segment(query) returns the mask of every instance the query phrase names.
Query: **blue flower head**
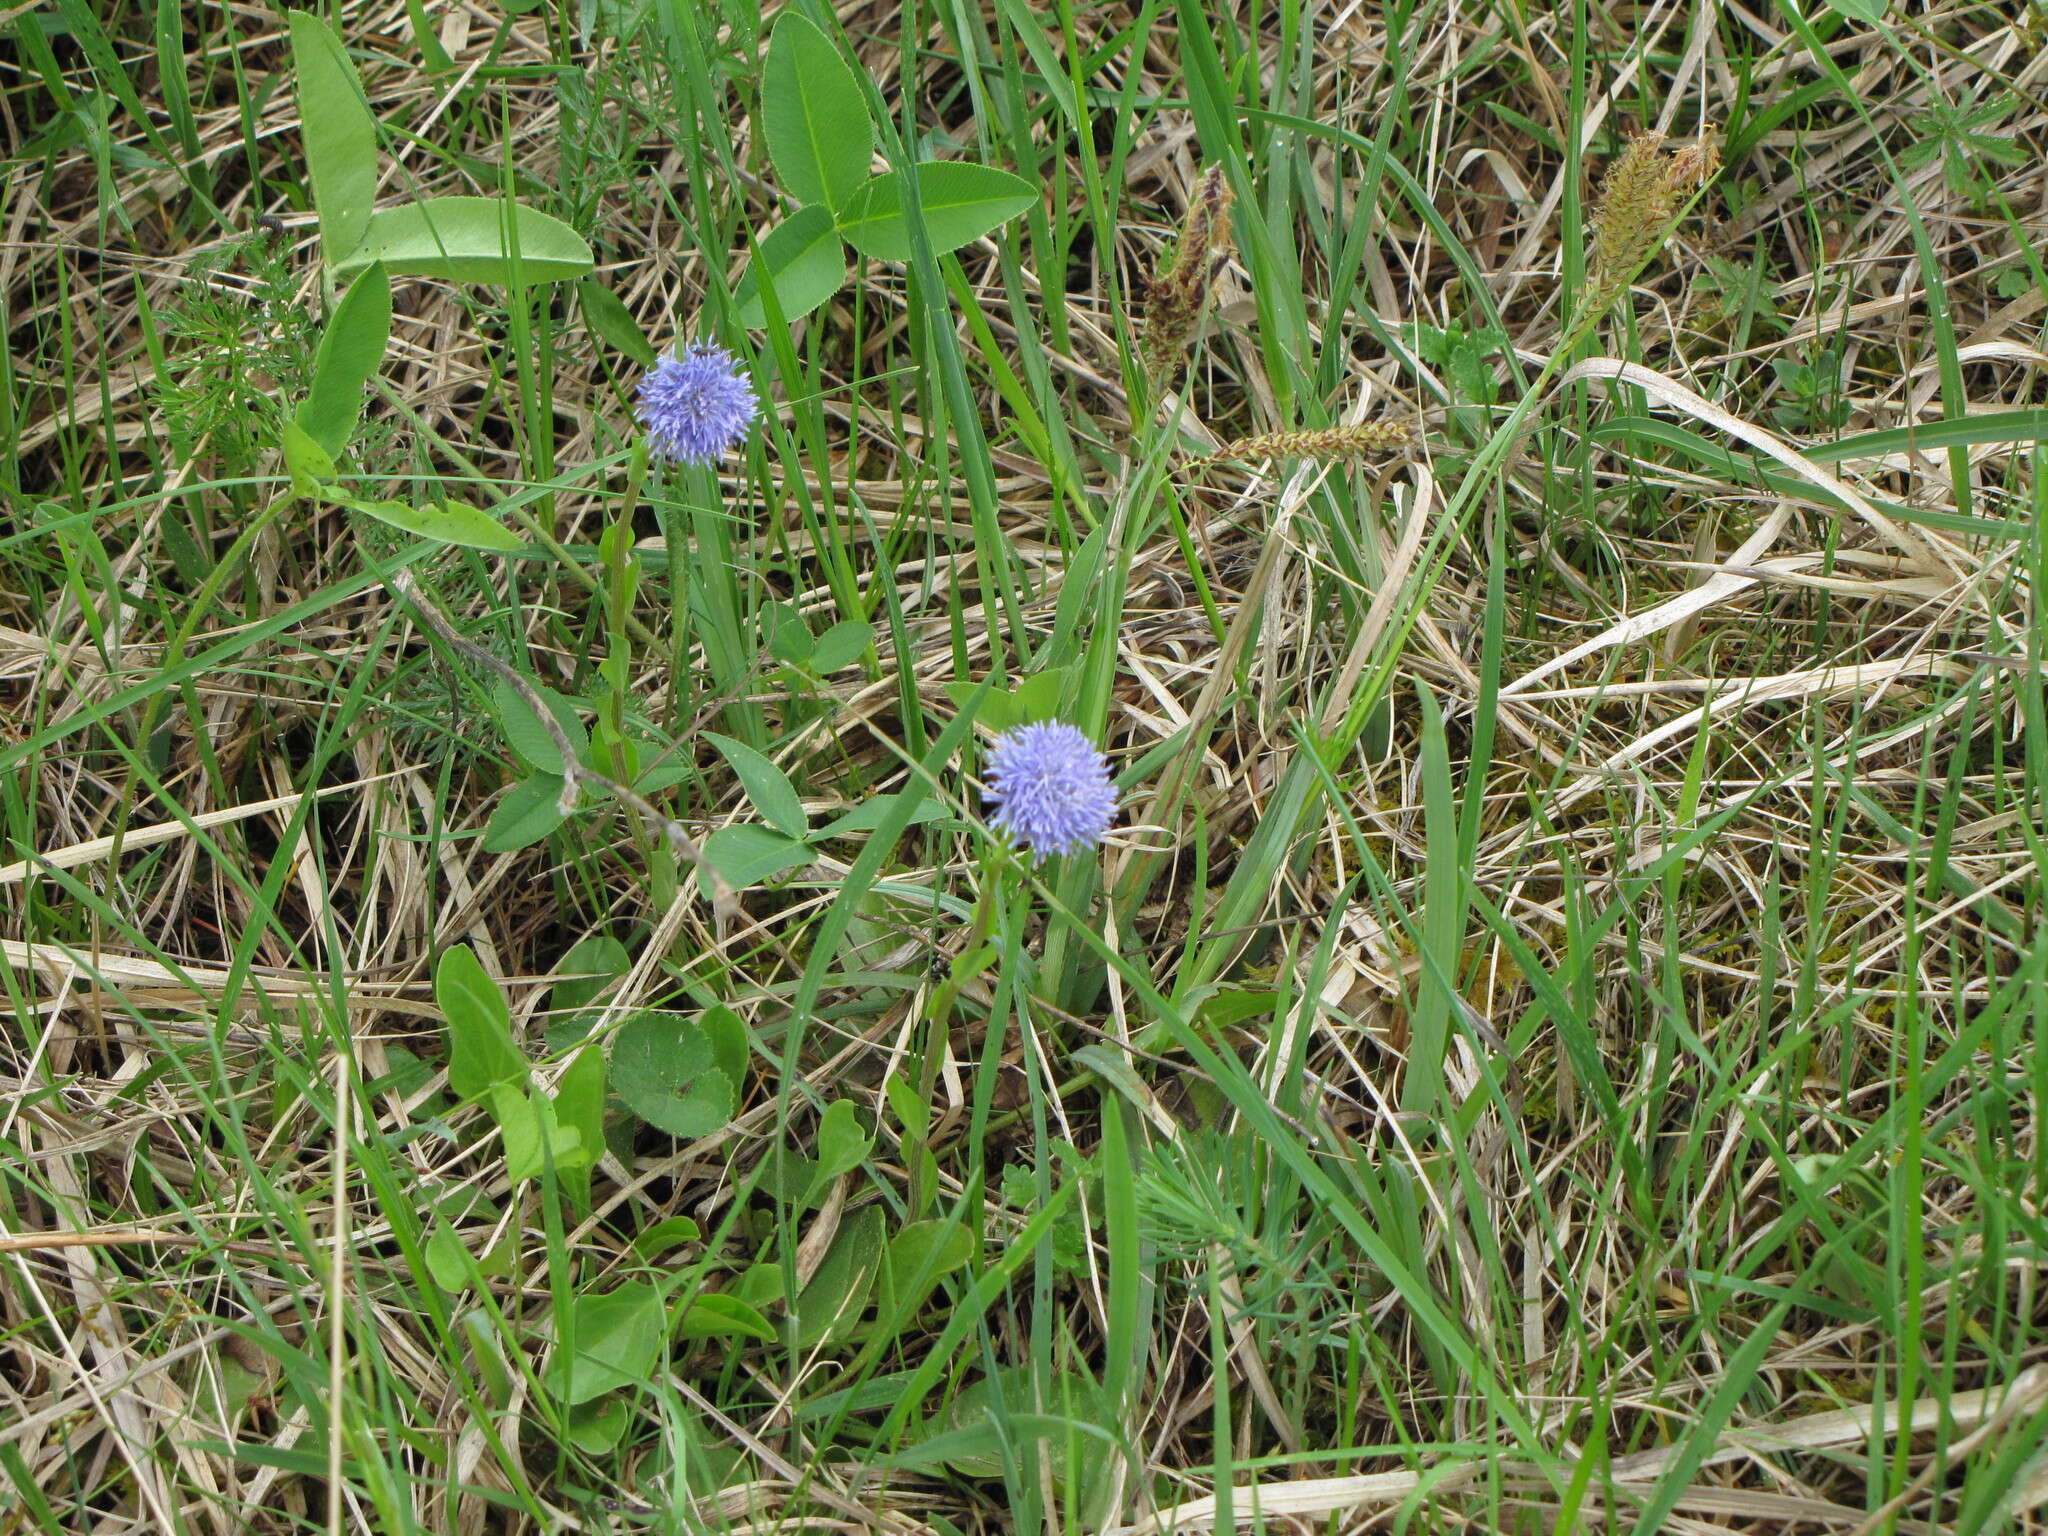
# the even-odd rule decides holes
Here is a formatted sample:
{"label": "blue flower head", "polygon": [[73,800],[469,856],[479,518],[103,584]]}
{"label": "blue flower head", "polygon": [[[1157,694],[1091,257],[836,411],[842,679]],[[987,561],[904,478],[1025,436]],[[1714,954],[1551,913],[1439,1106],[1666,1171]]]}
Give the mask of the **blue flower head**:
{"label": "blue flower head", "polygon": [[986,801],[996,807],[992,822],[1027,847],[1037,863],[1049,855],[1079,851],[1101,841],[1113,819],[1117,801],[1105,757],[1079,729],[1069,723],[1031,723],[998,736],[990,748]]}
{"label": "blue flower head", "polygon": [[714,463],[746,436],[759,411],[753,386],[741,375],[735,357],[716,345],[700,344],[662,356],[640,382],[637,415],[655,455],[683,463]]}

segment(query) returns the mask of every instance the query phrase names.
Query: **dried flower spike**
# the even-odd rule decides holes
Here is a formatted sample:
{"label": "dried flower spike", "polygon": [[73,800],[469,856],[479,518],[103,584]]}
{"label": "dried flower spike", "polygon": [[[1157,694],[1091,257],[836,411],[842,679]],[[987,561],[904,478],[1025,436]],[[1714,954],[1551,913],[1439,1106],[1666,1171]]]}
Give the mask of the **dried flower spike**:
{"label": "dried flower spike", "polygon": [[654,455],[682,463],[714,463],[746,436],[759,411],[753,386],[740,374],[736,359],[722,347],[698,343],[681,352],[663,355],[640,383],[637,414]]}
{"label": "dried flower spike", "polygon": [[1705,184],[1719,167],[1719,152],[1712,139],[1704,139],[1666,154],[1664,136],[1650,132],[1631,138],[1605,179],[1592,222],[1594,231],[1585,315],[1603,314],[1664,239],[1685,195]]}
{"label": "dried flower spike", "polygon": [[1328,460],[1372,456],[1391,452],[1409,443],[1411,435],[1404,422],[1381,420],[1333,428],[1276,432],[1237,438],[1207,457],[1209,461],[1294,457]]}
{"label": "dried flower spike", "polygon": [[1028,848],[1038,863],[1049,855],[1079,851],[1101,841],[1115,816],[1116,796],[1104,756],[1075,725],[1057,722],[1027,724],[997,737],[990,749],[986,802],[996,808],[991,822]]}
{"label": "dried flower spike", "polygon": [[1681,146],[1673,154],[1670,167],[1670,177],[1681,188],[1696,189],[1705,185],[1718,173],[1721,163],[1720,145],[1717,136],[1709,133],[1693,143]]}
{"label": "dried flower spike", "polygon": [[1156,386],[1170,377],[1183,358],[1187,344],[1206,305],[1218,252],[1228,248],[1231,192],[1220,167],[1210,167],[1193,194],[1173,258],[1149,284],[1149,302],[1141,351],[1147,372]]}

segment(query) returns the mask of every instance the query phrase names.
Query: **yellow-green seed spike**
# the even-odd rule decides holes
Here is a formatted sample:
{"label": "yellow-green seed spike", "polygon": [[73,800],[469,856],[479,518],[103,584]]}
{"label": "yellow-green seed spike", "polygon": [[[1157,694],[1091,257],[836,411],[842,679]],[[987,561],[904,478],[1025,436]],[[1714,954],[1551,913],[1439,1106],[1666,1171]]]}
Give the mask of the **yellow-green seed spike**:
{"label": "yellow-green seed spike", "polygon": [[1253,435],[1230,441],[1209,458],[1213,461],[1293,457],[1329,460],[1369,457],[1391,453],[1406,445],[1412,436],[1406,424],[1391,420],[1381,420],[1340,427],[1286,431]]}

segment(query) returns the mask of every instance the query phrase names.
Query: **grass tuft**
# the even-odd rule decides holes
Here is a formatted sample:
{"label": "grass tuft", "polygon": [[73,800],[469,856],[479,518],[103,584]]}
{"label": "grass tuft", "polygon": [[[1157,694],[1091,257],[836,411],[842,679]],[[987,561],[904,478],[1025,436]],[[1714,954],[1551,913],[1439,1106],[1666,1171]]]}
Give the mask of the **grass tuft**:
{"label": "grass tuft", "polygon": [[[1157,1532],[1224,1529],[2024,1531],[2048,1501],[2048,930],[2048,387],[2038,0],[1927,7],[1165,4],[612,5],[285,13],[72,2],[0,13],[0,324],[0,1532]],[[1033,802],[1071,851],[1039,861],[991,823],[991,744],[1051,719],[1117,799],[1112,828]],[[697,455],[649,452],[635,391],[661,353],[722,347],[761,416],[666,403]]]}

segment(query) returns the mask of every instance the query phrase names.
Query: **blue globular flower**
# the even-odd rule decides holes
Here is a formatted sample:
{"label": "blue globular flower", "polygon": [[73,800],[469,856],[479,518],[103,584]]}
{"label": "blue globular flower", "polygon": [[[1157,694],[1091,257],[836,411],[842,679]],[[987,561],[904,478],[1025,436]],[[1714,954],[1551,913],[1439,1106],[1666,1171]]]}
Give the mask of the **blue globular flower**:
{"label": "blue globular flower", "polygon": [[1049,855],[1079,851],[1103,839],[1114,817],[1116,796],[1105,757],[1078,728],[1064,722],[1030,723],[998,736],[990,748],[986,801],[996,807],[992,822],[1027,847],[1037,863]]}
{"label": "blue globular flower", "polygon": [[699,344],[662,356],[640,383],[637,415],[654,454],[681,463],[713,463],[745,437],[758,413],[758,398],[731,353],[715,345]]}

